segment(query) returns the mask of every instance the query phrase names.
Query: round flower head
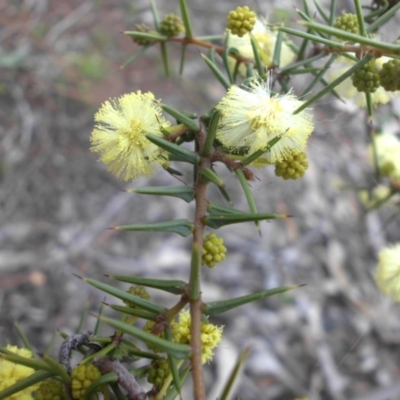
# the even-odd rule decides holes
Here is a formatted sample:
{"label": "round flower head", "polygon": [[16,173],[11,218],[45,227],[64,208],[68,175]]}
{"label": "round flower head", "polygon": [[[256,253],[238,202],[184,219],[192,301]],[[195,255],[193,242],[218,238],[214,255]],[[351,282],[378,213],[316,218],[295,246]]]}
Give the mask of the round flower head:
{"label": "round flower head", "polygon": [[64,383],[54,378],[51,378],[41,382],[39,387],[34,393],[34,400],[69,400],[70,397],[67,393]]}
{"label": "round flower head", "polygon": [[154,164],[163,165],[167,163],[166,156],[162,154],[162,150],[147,139],[145,134],[150,133],[161,136],[160,126],[165,127],[171,125],[161,116],[161,109],[156,103],[153,93],[143,93],[139,92],[126,94],[119,98],[106,101],[95,115],[95,121],[98,123],[92,133],[91,140],[91,150],[100,154],[100,160],[106,164],[108,168],[115,176],[124,180],[133,180],[139,175],[152,175]]}
{"label": "round flower head", "polygon": [[161,389],[165,381],[170,379],[171,374],[171,370],[169,364],[168,359],[160,357],[162,358],[155,359],[151,362],[149,370],[147,376],[147,381],[155,386],[159,390]]}
{"label": "round flower head", "polygon": [[[395,135],[389,134],[379,134],[374,137],[375,148],[377,158],[377,162],[380,172],[381,176],[386,176],[391,178],[400,179],[400,142]],[[372,164],[374,164],[374,150],[372,144],[369,147],[369,157]]]}
{"label": "round flower head", "polygon": [[[0,359],[0,391],[1,391],[11,386],[33,374],[35,370],[31,368],[2,359]],[[38,385],[33,385],[7,398],[7,399],[12,400],[33,400],[31,394],[37,389]],[[16,346],[7,345],[6,349],[22,357],[29,358],[33,357],[32,353],[28,349],[20,348]]]}
{"label": "round flower head", "polygon": [[394,302],[400,302],[400,243],[399,243],[391,247],[387,247],[381,250],[378,255],[378,267],[374,278],[379,289],[391,298]]}
{"label": "round flower head", "polygon": [[[209,322],[202,322],[201,325],[202,358],[203,364],[211,360],[214,355],[213,349],[218,345],[222,338],[223,327],[219,327]],[[171,324],[172,328],[173,341],[177,343],[186,344],[190,344],[191,335],[190,332],[191,317],[189,311],[183,311],[179,313],[179,321]]]}
{"label": "round flower head", "polygon": [[92,364],[81,364],[73,369],[71,375],[71,386],[73,398],[77,400],[84,400],[87,398],[86,394],[90,385],[101,377],[101,372],[97,367]]}
{"label": "round flower head", "polygon": [[269,81],[261,83],[254,81],[246,90],[234,85],[230,87],[229,91],[216,107],[222,114],[217,131],[217,137],[225,147],[233,149],[243,146],[248,147],[248,155],[260,150],[267,150],[268,142],[275,138],[280,137],[279,141],[272,147],[267,155],[268,160],[272,163],[283,160],[287,154],[297,154],[305,150],[307,140],[314,128],[309,108],[293,115],[294,111],[304,103],[298,100],[292,92],[282,95],[271,95],[270,85]]}
{"label": "round flower head", "polygon": [[[267,67],[271,66],[274,51],[277,38],[277,33],[267,27],[266,21],[257,18],[255,25],[251,33],[258,43],[260,55],[263,62]],[[231,34],[229,37],[228,46],[236,48],[242,56],[250,59],[254,59],[254,54],[249,34],[242,37]],[[282,43],[280,59],[280,67],[285,66],[294,60],[295,54],[284,40]],[[242,63],[239,68],[239,71],[242,76],[246,76],[246,68]],[[228,57],[232,68],[235,66],[235,61],[232,57]]]}
{"label": "round flower head", "polygon": [[[352,99],[357,106],[362,107],[366,107],[366,98],[365,93],[356,91],[358,90],[354,86],[350,76],[333,89],[341,96],[348,99]],[[338,57],[327,76],[328,82],[331,82],[338,78],[355,65],[355,62],[345,57]],[[397,92],[388,92],[382,87],[378,87],[375,92],[371,93],[371,96],[373,104],[386,104],[399,93]],[[391,58],[385,57],[381,57],[375,60],[376,65],[379,70],[381,69],[383,64]]]}

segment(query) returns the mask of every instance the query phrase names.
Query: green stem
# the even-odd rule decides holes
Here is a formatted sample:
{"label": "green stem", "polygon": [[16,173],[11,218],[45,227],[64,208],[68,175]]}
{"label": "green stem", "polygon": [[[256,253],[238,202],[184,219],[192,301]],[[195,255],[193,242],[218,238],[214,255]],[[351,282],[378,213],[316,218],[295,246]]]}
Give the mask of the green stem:
{"label": "green stem", "polygon": [[359,32],[362,36],[366,37],[367,36],[365,27],[364,20],[362,12],[362,7],[360,1],[361,0],[354,0],[355,10],[356,10],[357,18],[359,26]]}
{"label": "green stem", "polygon": [[185,33],[186,37],[191,37],[193,36],[192,31],[192,29],[189,16],[187,4],[186,0],[180,0],[180,7],[182,18],[185,28]]}
{"label": "green stem", "polygon": [[336,17],[336,14],[337,0],[332,0],[330,6],[330,17],[329,26],[332,26]]}
{"label": "green stem", "polygon": [[379,27],[386,21],[390,18],[400,9],[400,3],[397,3],[396,5],[391,8],[374,21],[371,25],[368,26],[367,31],[368,33],[372,32]]}
{"label": "green stem", "polygon": [[[397,44],[393,44],[381,42],[379,40],[373,39],[359,35],[360,34],[355,34],[332,27],[326,26],[325,25],[313,22],[301,21],[300,24],[319,32],[323,32],[337,37],[345,41],[349,41],[361,44],[362,45],[369,46],[373,49],[377,50],[381,50],[382,55],[400,55],[400,46]],[[305,35],[301,32],[293,29],[289,32],[297,36],[304,37]],[[323,40],[313,35],[309,35],[311,40],[316,41],[323,43]],[[332,47],[343,48],[344,44],[342,42],[339,46],[326,43]],[[282,28],[278,28],[283,31],[288,33],[289,28],[280,27]]]}

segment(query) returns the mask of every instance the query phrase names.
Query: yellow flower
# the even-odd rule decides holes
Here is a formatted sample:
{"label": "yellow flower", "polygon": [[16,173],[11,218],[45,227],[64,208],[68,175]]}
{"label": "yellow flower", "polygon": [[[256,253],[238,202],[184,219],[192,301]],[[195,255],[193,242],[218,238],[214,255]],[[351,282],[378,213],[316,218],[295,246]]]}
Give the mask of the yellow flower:
{"label": "yellow flower", "polygon": [[266,158],[272,163],[283,160],[286,155],[299,153],[304,151],[308,139],[314,128],[312,121],[312,116],[308,108],[299,113],[292,113],[305,102],[298,100],[292,92],[282,95],[271,95],[269,79],[262,83],[255,81],[246,90],[234,85],[230,87],[229,91],[216,107],[222,114],[217,131],[217,138],[224,146],[233,150],[242,146],[248,147],[248,155],[260,150],[267,150],[268,141],[281,136],[281,138],[270,150]]}
{"label": "yellow flower", "polygon": [[[35,370],[31,368],[2,359],[0,359],[0,391],[1,391],[9,387],[26,378],[35,372]],[[33,400],[32,392],[36,390],[39,385],[33,385],[7,398],[10,400]],[[19,348],[16,346],[7,345],[6,349],[22,357],[29,358],[33,358],[32,352],[27,349],[23,348]]]}
{"label": "yellow flower", "polygon": [[[266,21],[257,18],[255,25],[251,33],[257,41],[261,58],[266,67],[272,66],[272,59],[278,34],[274,31],[268,28]],[[254,55],[251,43],[250,35],[245,35],[241,37],[231,34],[229,38],[228,45],[230,47],[236,48],[242,56],[250,59],[254,59]],[[289,46],[284,40],[282,43],[280,59],[280,68],[288,64],[294,60],[295,54]],[[239,68],[239,71],[242,76],[246,76],[246,68],[242,63]],[[232,70],[236,62],[232,57],[228,57]]]}
{"label": "yellow flower", "polygon": [[[365,93],[357,91],[352,82],[351,77],[348,77],[333,89],[341,96],[348,99],[352,99],[357,106],[362,107],[366,107],[366,98]],[[332,82],[356,64],[355,62],[345,57],[338,57],[332,66],[330,71],[327,75],[328,82]],[[397,92],[387,92],[383,87],[379,87],[371,96],[373,104],[386,104],[399,93]],[[391,58],[386,57],[381,57],[375,61],[378,69],[381,69],[383,64]]]}
{"label": "yellow flower", "polygon": [[97,367],[92,364],[88,364],[84,365],[81,364],[72,370],[71,377],[71,386],[73,398],[77,400],[85,400],[86,398],[87,390],[90,385],[101,377],[101,372]]}
{"label": "yellow flower", "polygon": [[[393,178],[400,179],[400,141],[395,135],[389,134],[381,134],[375,135],[374,140],[376,150],[377,158],[377,162],[381,175]],[[369,157],[372,164],[374,164],[374,152],[372,144],[369,147]]]}
{"label": "yellow flower", "polygon": [[378,267],[374,278],[379,289],[391,298],[394,302],[400,302],[400,243],[383,249],[378,253]]}
{"label": "yellow flower", "polygon": [[[212,360],[214,354],[213,350],[218,344],[221,341],[223,328],[222,326],[217,326],[208,322],[201,322],[202,360],[203,364]],[[189,311],[182,311],[179,315],[178,322],[171,323],[172,329],[172,333],[174,342],[184,344],[190,344],[191,335],[190,332],[191,317]]]}
{"label": "yellow flower", "polygon": [[167,161],[165,155],[161,153],[161,149],[146,139],[145,133],[151,133],[162,136],[160,127],[166,127],[170,125],[161,115],[161,109],[156,103],[153,93],[143,93],[139,92],[126,94],[119,98],[106,101],[95,115],[95,121],[98,123],[92,133],[91,140],[91,150],[100,154],[100,160],[108,166],[108,170],[117,177],[127,181],[135,179],[139,175],[152,175],[154,164],[165,165]]}

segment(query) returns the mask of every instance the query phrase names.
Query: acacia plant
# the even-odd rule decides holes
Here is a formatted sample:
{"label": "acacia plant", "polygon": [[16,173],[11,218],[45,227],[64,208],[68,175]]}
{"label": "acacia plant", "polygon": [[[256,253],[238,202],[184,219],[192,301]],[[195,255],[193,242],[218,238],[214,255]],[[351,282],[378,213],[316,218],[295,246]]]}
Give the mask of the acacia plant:
{"label": "acacia plant", "polygon": [[[359,0],[354,0],[355,14],[338,14],[335,0],[331,0],[329,10],[312,0],[318,12],[315,16],[307,0],[303,1],[304,11],[297,10],[299,27],[271,26],[246,6],[229,12],[226,29],[221,35],[200,38],[193,32],[186,0],[179,0],[180,15],[169,14],[160,20],[155,4],[151,3],[154,27],[137,24],[134,30],[124,33],[141,46],[141,50],[126,62],[125,67],[144,54],[148,48],[158,45],[166,75],[170,74],[167,49],[171,44],[182,48],[179,74],[184,74],[186,50],[192,46],[201,50],[200,60],[226,91],[226,95],[201,114],[176,110],[157,98],[156,94],[137,91],[105,102],[94,116],[95,125],[91,138],[91,149],[115,176],[129,182],[140,176],[150,176],[158,170],[179,177],[181,163],[191,165],[194,180],[175,186],[139,187],[127,191],[144,196],[172,196],[184,202],[195,204],[193,218],[146,224],[117,226],[117,230],[135,232],[146,231],[178,234],[191,240],[191,260],[185,280],[158,279],[134,276],[108,275],[109,279],[132,285],[126,291],[96,280],[81,278],[90,285],[123,301],[125,305],[107,304],[115,313],[107,317],[103,306],[94,330],[70,336],[64,335],[58,361],[46,354],[37,357],[22,332],[25,349],[10,346],[0,349],[0,399],[93,399],[101,397],[105,399],[176,399],[190,373],[193,379],[193,399],[202,400],[206,398],[203,370],[205,363],[210,362],[223,334],[223,327],[213,324],[212,318],[233,308],[296,288],[282,287],[209,303],[202,299],[201,278],[202,268],[212,268],[225,259],[229,269],[229,256],[221,238],[214,232],[223,226],[251,222],[258,228],[261,221],[285,218],[289,216],[258,209],[250,182],[256,178],[252,168],[274,167],[276,175],[286,179],[300,179],[307,170],[307,141],[314,129],[312,108],[315,102],[328,93],[338,98],[351,96],[360,106],[366,106],[371,136],[374,136],[373,113],[378,104],[387,102],[400,87],[400,44],[382,42],[376,35],[379,28],[399,10],[400,3],[380,0],[363,9]],[[372,152],[379,175],[390,179],[384,182],[389,191],[383,203],[399,190],[400,163],[373,145]],[[228,189],[214,167],[220,163],[235,175],[248,204],[248,210],[234,209]],[[155,288],[176,297],[175,305],[169,309],[152,301],[145,288]],[[238,370],[248,354],[245,350],[234,366],[232,375],[218,399],[227,399]],[[292,75],[308,76],[310,82],[303,93],[296,94],[291,84]],[[217,186],[225,203],[210,202],[206,191],[211,184]],[[101,336],[102,323],[111,326],[116,332],[110,337]],[[80,365],[71,365],[72,352],[81,352]],[[142,359],[141,367],[129,370],[126,365]]]}

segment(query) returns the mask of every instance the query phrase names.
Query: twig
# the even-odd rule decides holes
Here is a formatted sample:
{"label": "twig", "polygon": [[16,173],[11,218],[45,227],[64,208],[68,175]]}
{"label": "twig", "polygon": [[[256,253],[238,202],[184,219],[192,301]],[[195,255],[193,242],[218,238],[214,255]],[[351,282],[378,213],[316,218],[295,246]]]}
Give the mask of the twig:
{"label": "twig", "polygon": [[128,400],[145,400],[147,397],[146,393],[143,389],[137,382],[134,376],[117,360],[112,360],[108,358],[102,358],[94,360],[94,364],[98,367],[103,374],[114,372],[117,376],[119,385],[125,389],[127,393]]}
{"label": "twig", "polygon": [[[191,328],[191,341],[192,353],[191,357],[194,394],[194,400],[205,400],[206,396],[203,377],[202,360],[201,325],[202,303],[200,284],[200,268],[197,267],[202,263],[200,259],[192,260],[189,288],[192,288],[193,282],[197,281],[198,286],[197,291],[198,294],[196,298],[190,298]],[[194,185],[195,199],[196,208],[195,211],[193,238],[193,252],[192,257],[196,257],[201,258],[201,250],[203,246],[204,220],[207,210],[207,200],[206,196],[207,188],[207,184],[201,178],[201,172],[205,169],[211,167],[211,156],[201,156],[201,160],[198,168],[197,179]],[[198,154],[202,153],[201,149],[203,148],[205,140],[205,134],[201,129],[196,135],[196,139],[200,150]]]}

